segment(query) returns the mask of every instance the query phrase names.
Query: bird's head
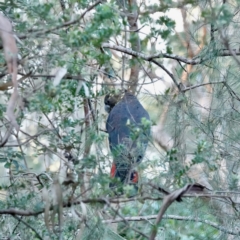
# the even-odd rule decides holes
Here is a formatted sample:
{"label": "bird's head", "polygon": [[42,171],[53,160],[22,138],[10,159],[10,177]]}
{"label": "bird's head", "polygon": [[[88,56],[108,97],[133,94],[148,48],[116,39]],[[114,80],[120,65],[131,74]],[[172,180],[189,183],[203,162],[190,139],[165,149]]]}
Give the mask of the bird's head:
{"label": "bird's head", "polygon": [[110,93],[106,95],[104,99],[105,109],[106,112],[110,113],[114,106],[119,102],[121,98],[121,94],[114,94]]}
{"label": "bird's head", "polygon": [[132,96],[132,94],[127,90],[125,89],[120,91],[118,90],[115,91],[117,92],[113,92],[106,95],[104,99],[105,108],[106,112],[110,113],[111,111],[117,103],[121,101],[127,94]]}

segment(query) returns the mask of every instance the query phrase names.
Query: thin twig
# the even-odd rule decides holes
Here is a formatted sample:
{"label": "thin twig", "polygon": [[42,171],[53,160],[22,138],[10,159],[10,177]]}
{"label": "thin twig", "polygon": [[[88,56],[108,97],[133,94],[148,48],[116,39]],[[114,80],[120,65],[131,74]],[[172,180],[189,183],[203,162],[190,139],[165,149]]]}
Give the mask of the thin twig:
{"label": "thin twig", "polygon": [[7,145],[3,146],[0,145],[2,147],[17,147],[22,146],[28,143],[32,140],[34,140],[34,138],[36,138],[43,134],[45,132],[49,132],[54,130],[50,129],[46,129],[37,134],[32,136],[28,135],[29,137],[30,138],[25,141],[18,144]]}
{"label": "thin twig", "polygon": [[13,215],[12,214],[13,217],[22,223],[29,228],[35,233],[35,237],[37,237],[39,239],[43,240],[43,239],[38,233],[36,230],[37,229],[35,229],[30,225],[17,216]]}
{"label": "thin twig", "polygon": [[52,127],[54,132],[56,133],[59,139],[62,139],[61,134],[60,136],[59,132],[56,127],[55,127],[53,123],[46,113],[43,112],[43,114],[47,119]]}
{"label": "thin twig", "polygon": [[237,55],[235,51],[230,47],[229,40],[224,36],[223,31],[220,31],[220,36],[223,42],[223,43],[228,50],[230,54],[239,66],[240,66],[240,62],[238,58],[237,59]]}
{"label": "thin twig", "polygon": [[148,238],[148,236],[137,229],[129,225],[129,222],[124,219],[126,218],[122,216],[119,212],[120,211],[115,210],[111,205],[109,201],[106,199],[105,200],[106,204],[113,210],[111,211],[114,211],[116,215],[120,217],[121,220],[122,218],[122,222],[124,222],[128,228],[132,229],[133,230],[141,235],[146,238]]}
{"label": "thin twig", "polygon": [[204,83],[196,85],[190,86],[191,87],[186,87],[186,88],[181,91],[184,92],[185,92],[193,89],[207,85],[216,84],[220,84],[224,83],[224,81],[220,81],[218,82],[214,82]]}

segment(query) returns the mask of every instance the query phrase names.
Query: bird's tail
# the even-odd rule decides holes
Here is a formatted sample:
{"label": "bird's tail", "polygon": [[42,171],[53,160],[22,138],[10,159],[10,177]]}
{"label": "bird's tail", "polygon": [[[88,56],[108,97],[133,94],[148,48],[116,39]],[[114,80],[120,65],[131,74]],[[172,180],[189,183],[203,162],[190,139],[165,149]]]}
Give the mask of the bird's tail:
{"label": "bird's tail", "polygon": [[110,175],[113,180],[110,184],[110,188],[114,188],[120,186],[124,184],[128,184],[132,185],[137,186],[138,182],[138,172],[135,170],[131,170],[131,166],[128,164],[117,164],[113,163],[112,166],[111,170]]}

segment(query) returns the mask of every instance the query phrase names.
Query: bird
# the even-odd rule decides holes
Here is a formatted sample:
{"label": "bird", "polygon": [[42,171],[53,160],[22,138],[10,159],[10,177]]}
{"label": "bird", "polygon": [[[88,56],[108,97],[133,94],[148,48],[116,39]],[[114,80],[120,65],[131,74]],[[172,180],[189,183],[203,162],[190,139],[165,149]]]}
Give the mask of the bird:
{"label": "bird", "polygon": [[138,173],[135,169],[138,164],[140,163],[144,156],[148,143],[150,135],[150,118],[148,113],[134,95],[126,91],[123,95],[119,94],[107,94],[104,99],[105,109],[109,114],[106,123],[106,128],[108,135],[110,149],[113,156],[113,161],[111,169],[110,176],[113,180],[110,184],[111,189],[118,187],[119,183],[116,179],[120,180],[121,185],[126,184],[134,185],[138,184]]}

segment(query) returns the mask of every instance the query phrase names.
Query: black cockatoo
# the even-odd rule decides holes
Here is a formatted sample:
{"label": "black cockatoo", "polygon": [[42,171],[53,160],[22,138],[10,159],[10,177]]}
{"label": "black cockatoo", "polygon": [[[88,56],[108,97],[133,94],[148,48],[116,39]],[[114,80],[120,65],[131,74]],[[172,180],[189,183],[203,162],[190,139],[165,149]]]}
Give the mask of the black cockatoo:
{"label": "black cockatoo", "polygon": [[[113,155],[113,162],[110,174],[112,178],[119,178],[122,183],[137,184],[138,182],[138,172],[134,169],[140,162],[143,158],[148,144],[150,133],[150,128],[149,121],[145,120],[150,120],[148,112],[146,111],[135,96],[127,92],[123,96],[110,94],[106,95],[104,100],[105,104],[105,108],[109,115],[106,124],[106,128],[109,135],[109,141],[110,149]],[[111,189],[116,187],[116,181],[109,184]]]}

